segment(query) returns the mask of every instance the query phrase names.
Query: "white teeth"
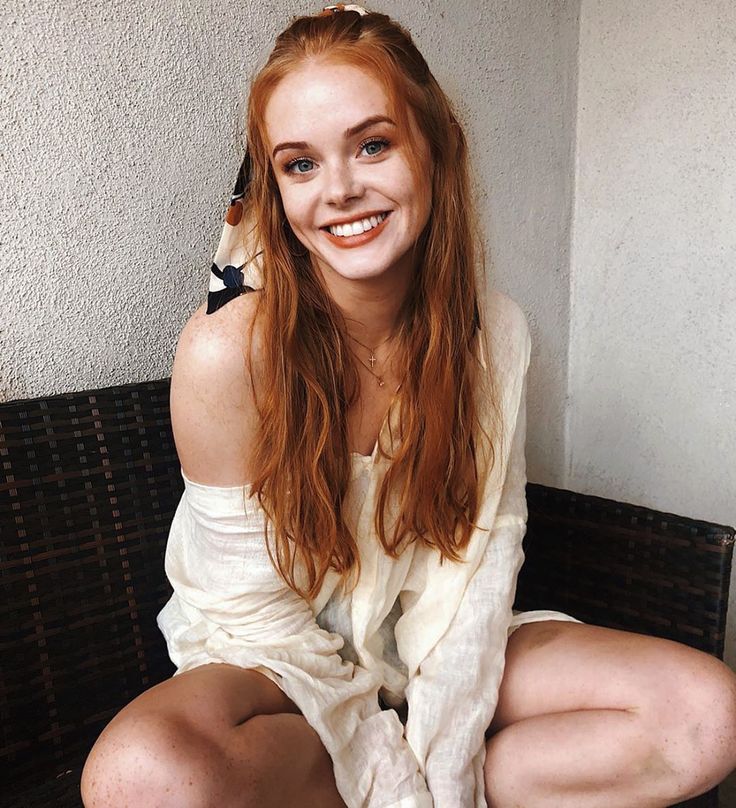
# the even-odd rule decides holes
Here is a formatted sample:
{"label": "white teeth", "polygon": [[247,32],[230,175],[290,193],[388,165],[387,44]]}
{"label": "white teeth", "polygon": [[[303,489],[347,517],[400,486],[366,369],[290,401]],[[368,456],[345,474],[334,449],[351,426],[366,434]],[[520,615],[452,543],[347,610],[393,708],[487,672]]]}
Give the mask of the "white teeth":
{"label": "white teeth", "polygon": [[388,213],[381,213],[381,214],[350,223],[337,225],[329,227],[329,231],[334,235],[343,237],[348,236],[357,235],[367,231],[375,227],[379,224],[387,217]]}

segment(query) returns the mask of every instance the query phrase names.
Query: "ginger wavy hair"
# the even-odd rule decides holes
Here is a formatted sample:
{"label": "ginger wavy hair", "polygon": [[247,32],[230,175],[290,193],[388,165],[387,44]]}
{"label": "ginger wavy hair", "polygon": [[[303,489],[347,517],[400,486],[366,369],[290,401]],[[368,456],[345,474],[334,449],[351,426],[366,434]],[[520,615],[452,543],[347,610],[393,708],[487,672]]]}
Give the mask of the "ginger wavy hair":
{"label": "ginger wavy hair", "polygon": [[[260,439],[252,452],[257,475],[250,485],[275,533],[275,555],[266,541],[271,559],[284,581],[303,597],[315,599],[330,568],[340,574],[343,585],[352,571],[357,582],[361,567],[356,541],[343,517],[351,473],[347,414],[360,395],[360,382],[343,315],[326,289],[315,263],[289,227],[270,160],[264,113],[272,92],[285,76],[307,60],[323,59],[362,68],[382,83],[413,175],[426,170],[411,147],[409,109],[430,146],[434,168],[430,219],[415,247],[417,270],[400,314],[396,356],[406,372],[398,398],[400,438],[394,452],[379,444],[378,455],[390,458],[377,500],[374,523],[385,552],[396,559],[409,541],[419,541],[440,551],[442,560],[460,561],[478,515],[480,481],[478,447],[481,432],[488,442],[486,458],[495,458],[494,443],[478,419],[479,364],[472,348],[479,320],[478,285],[484,274],[483,253],[470,192],[466,139],[449,102],[406,30],[383,14],[344,12],[296,18],[277,38],[274,49],[250,86],[246,135],[252,173],[243,203],[250,230],[246,242],[258,248],[263,280],[256,317],[267,335],[258,359],[260,392],[256,399],[261,421]],[[483,379],[489,394],[491,432],[500,438],[492,379]]]}

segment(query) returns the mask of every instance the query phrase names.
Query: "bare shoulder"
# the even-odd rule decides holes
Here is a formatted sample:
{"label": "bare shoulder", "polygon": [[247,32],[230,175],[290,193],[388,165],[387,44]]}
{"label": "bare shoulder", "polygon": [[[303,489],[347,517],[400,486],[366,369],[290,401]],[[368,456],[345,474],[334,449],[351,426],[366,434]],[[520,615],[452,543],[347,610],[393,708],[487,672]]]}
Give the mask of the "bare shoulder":
{"label": "bare shoulder", "polygon": [[[184,474],[191,480],[207,485],[220,486],[241,485],[250,481],[253,475],[252,460],[249,450],[258,434],[259,420],[253,388],[258,390],[261,335],[258,326],[257,312],[260,293],[243,294],[209,316],[204,305],[191,316],[181,333],[178,341],[171,379],[171,419],[177,451]],[[252,359],[252,375],[248,360],[249,354]]]}

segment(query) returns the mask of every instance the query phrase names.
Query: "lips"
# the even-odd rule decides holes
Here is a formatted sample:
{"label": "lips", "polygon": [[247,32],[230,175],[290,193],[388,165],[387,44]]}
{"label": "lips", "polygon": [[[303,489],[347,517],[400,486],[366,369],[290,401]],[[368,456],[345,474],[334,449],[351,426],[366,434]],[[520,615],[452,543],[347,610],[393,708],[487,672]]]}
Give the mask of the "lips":
{"label": "lips", "polygon": [[361,219],[355,219],[350,222],[341,222],[338,224],[327,225],[326,229],[334,236],[358,236],[378,226],[389,214],[385,211],[381,213],[368,214]]}
{"label": "lips", "polygon": [[334,245],[344,249],[352,248],[361,246],[374,239],[383,231],[390,219],[391,213],[389,210],[385,219],[376,226],[360,234],[348,236],[335,236],[327,229],[321,229],[324,234]]}

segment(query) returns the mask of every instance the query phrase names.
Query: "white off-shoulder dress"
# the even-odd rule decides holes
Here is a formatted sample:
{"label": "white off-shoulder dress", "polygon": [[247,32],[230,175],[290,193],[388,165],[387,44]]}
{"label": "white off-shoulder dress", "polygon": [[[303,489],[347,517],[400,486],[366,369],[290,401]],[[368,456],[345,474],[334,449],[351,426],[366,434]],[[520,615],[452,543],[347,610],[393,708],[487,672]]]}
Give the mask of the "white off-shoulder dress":
{"label": "white off-shoulder dress", "polygon": [[[412,543],[396,560],[385,555],[374,530],[375,501],[389,461],[376,447],[370,457],[354,454],[346,514],[359,546],[363,572],[352,596],[344,594],[335,573],[328,574],[318,598],[308,603],[286,586],[273,568],[264,541],[264,515],[248,487],[213,487],[188,480],[171,526],[164,567],[175,592],[157,618],[178,673],[210,662],[224,662],[258,670],[272,680],[295,702],[332,757],[338,789],[348,808],[485,808],[483,773],[486,732],[496,708],[509,634],[521,624],[545,620],[579,621],[567,614],[547,610],[516,612],[512,610],[526,524],[525,396],[530,340],[526,318],[509,297],[493,291],[485,302],[483,323],[488,348],[479,338],[477,358],[484,370],[495,374],[503,422],[503,447],[482,477],[481,511],[462,563],[439,563],[439,552]],[[397,412],[392,407],[378,437],[384,447]]]}

